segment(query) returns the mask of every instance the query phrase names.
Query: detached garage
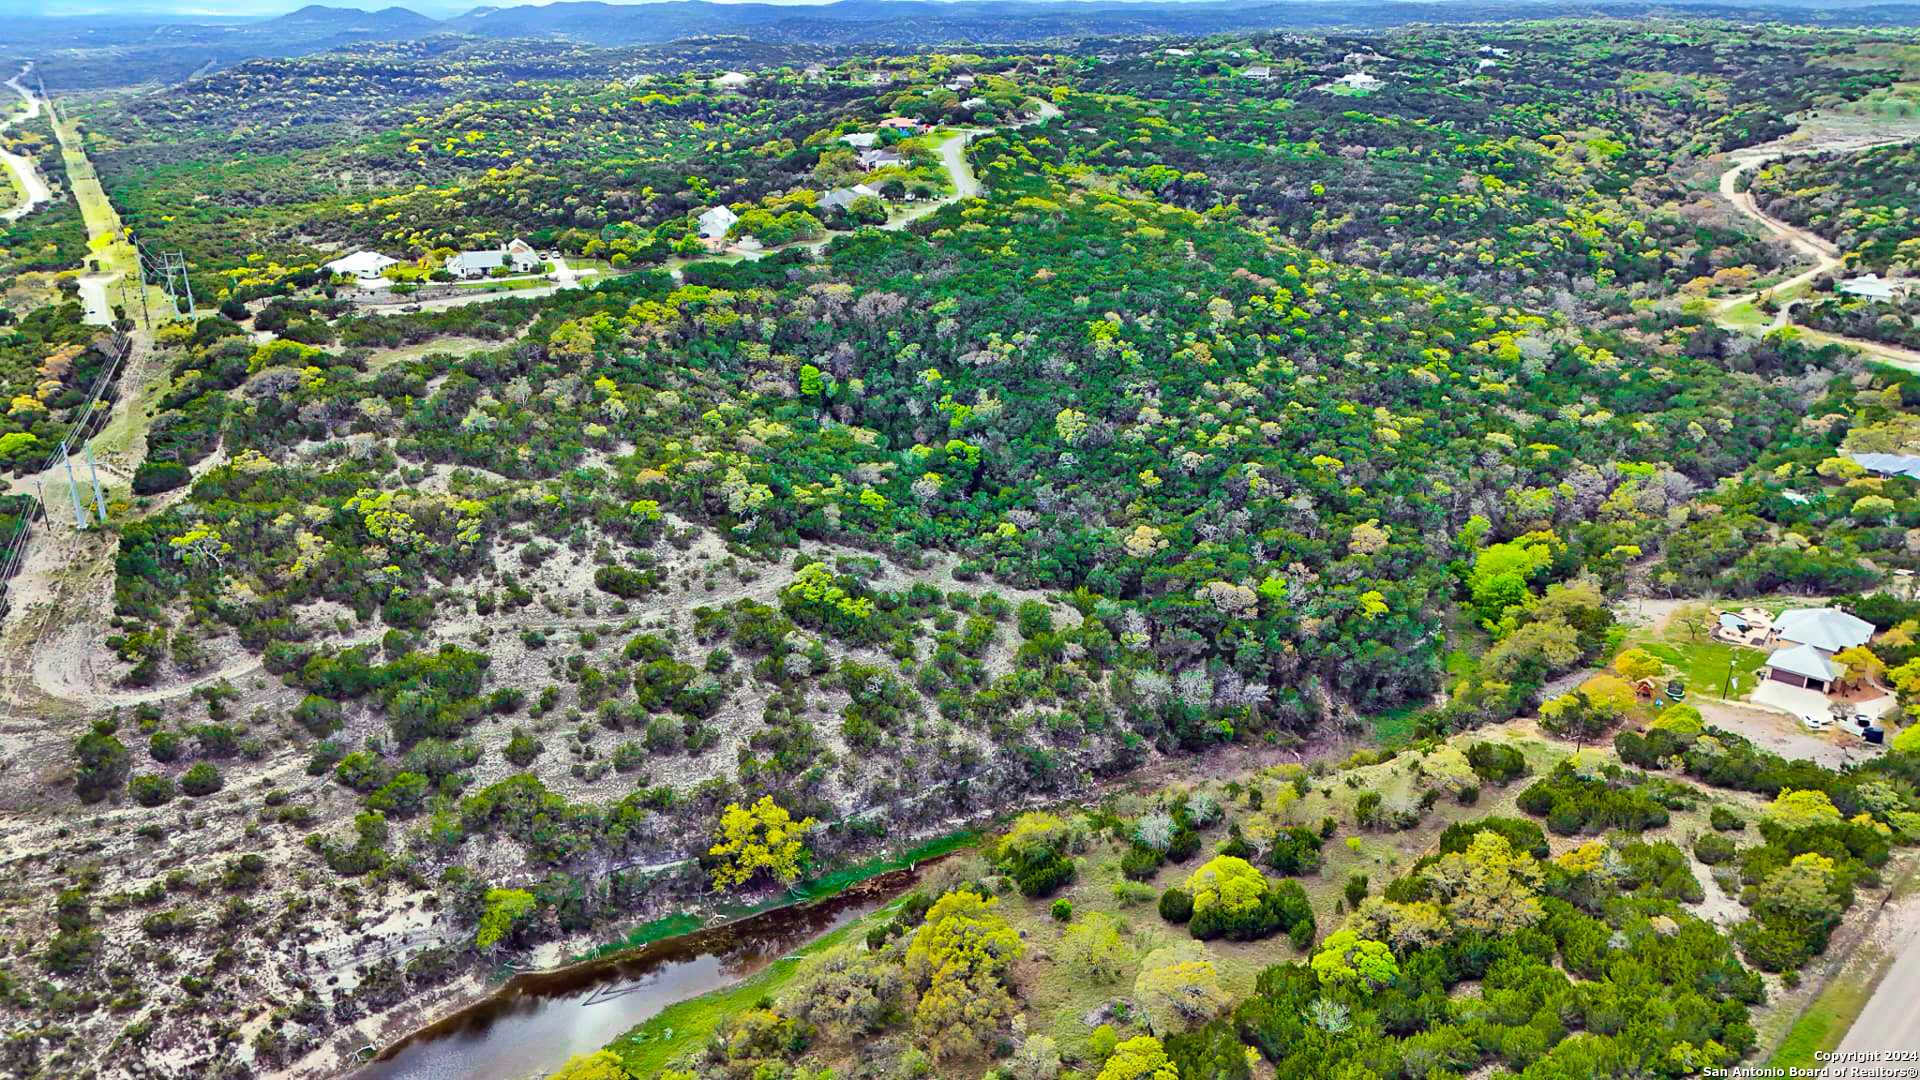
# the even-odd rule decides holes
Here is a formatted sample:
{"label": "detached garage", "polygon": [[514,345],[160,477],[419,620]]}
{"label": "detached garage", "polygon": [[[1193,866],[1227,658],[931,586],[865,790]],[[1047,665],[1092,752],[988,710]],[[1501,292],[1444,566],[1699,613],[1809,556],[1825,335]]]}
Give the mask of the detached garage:
{"label": "detached garage", "polygon": [[1824,653],[1809,645],[1802,644],[1776,651],[1770,656],[1763,669],[1765,678],[1793,686],[1828,692],[1841,674]]}

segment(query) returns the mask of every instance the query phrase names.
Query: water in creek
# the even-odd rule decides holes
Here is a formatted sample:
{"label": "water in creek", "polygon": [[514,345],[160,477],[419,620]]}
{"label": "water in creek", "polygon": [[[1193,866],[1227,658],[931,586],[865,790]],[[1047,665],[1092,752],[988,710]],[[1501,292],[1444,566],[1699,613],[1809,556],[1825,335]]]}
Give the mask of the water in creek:
{"label": "water in creek", "polygon": [[353,1080],[514,1080],[546,1074],[574,1054],[591,1052],[675,1003],[733,985],[814,939],[878,909],[913,880],[911,872],[903,871],[877,877],[843,894],[806,907],[783,908],[560,971],[516,975],[496,993],[395,1045],[379,1059],[350,1074]]}

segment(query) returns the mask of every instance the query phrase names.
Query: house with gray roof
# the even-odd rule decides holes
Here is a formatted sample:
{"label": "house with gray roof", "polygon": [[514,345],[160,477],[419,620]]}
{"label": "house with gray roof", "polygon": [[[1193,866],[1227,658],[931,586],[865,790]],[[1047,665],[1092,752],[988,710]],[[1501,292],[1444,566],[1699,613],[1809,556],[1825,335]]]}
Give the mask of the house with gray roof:
{"label": "house with gray roof", "polygon": [[511,273],[519,274],[534,273],[542,267],[542,261],[536,251],[524,241],[517,238],[503,244],[497,249],[460,252],[448,259],[444,268],[457,279],[468,280],[489,276],[497,269],[504,269]]}
{"label": "house with gray roof", "polygon": [[1873,624],[1836,608],[1819,608],[1791,609],[1782,612],[1774,624],[1776,637],[1782,642],[1813,647],[1829,655],[1852,647],[1866,644],[1875,632]]}

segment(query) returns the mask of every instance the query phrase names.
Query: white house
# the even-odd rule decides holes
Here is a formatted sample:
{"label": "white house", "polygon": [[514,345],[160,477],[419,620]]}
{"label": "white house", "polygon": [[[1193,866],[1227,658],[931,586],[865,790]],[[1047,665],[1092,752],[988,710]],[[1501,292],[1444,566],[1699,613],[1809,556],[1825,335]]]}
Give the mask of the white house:
{"label": "white house", "polygon": [[861,168],[868,171],[904,164],[905,160],[901,155],[889,150],[871,149],[861,153],[857,160]]}
{"label": "white house", "polygon": [[495,269],[504,269],[511,273],[524,274],[537,272],[543,264],[537,252],[523,240],[516,238],[495,249],[462,252],[450,258],[444,268],[457,279],[469,280],[489,276]]}
{"label": "white house", "polygon": [[399,264],[398,260],[377,252],[362,250],[324,264],[324,269],[331,274],[351,276],[363,281],[379,280],[384,269]]}
{"label": "white house", "polygon": [[1359,91],[1372,91],[1383,85],[1382,80],[1365,72],[1354,72],[1343,75],[1332,84]]}
{"label": "white house", "polygon": [[1241,74],[1245,78],[1257,81],[1270,81],[1273,76],[1271,67],[1267,65],[1256,65],[1244,69]]}
{"label": "white house", "polygon": [[736,71],[728,71],[712,80],[710,85],[722,89],[738,89],[747,85],[752,81],[752,76]]}
{"label": "white house", "polygon": [[1867,273],[1839,283],[1837,287],[1839,292],[1876,301],[1887,302],[1894,300],[1897,292],[1896,283],[1881,278],[1875,273]]}
{"label": "white house", "polygon": [[726,206],[716,206],[700,214],[697,220],[700,235],[707,240],[716,240],[724,238],[732,226],[739,220],[737,215]]}
{"label": "white house", "polygon": [[847,133],[839,137],[839,141],[853,148],[863,150],[873,148],[879,138],[878,133],[872,132]]}

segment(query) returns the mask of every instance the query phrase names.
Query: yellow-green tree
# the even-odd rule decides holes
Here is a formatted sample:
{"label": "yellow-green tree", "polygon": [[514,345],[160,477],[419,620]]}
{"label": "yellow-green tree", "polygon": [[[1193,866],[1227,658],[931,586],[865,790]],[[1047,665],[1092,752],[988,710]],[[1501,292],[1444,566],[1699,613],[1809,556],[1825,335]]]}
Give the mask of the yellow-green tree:
{"label": "yellow-green tree", "polygon": [[1185,888],[1193,896],[1195,917],[1217,909],[1223,916],[1245,917],[1259,908],[1268,889],[1268,883],[1261,872],[1244,859],[1231,856],[1218,856],[1194,871],[1186,881]]}
{"label": "yellow-green tree", "polygon": [[922,1043],[936,1057],[954,1057],[976,1051],[1010,1022],[1016,1008],[1005,982],[1006,973],[1025,948],[1017,932],[994,911],[998,901],[965,891],[947,893],[934,903],[908,948],[905,964],[909,981],[920,993],[914,1011],[914,1027]]}
{"label": "yellow-green tree", "polygon": [[593,1053],[574,1056],[549,1076],[547,1080],[630,1080],[631,1075],[624,1067],[618,1057],[605,1049]]}
{"label": "yellow-green tree", "polygon": [[1331,986],[1352,985],[1375,989],[1392,982],[1399,974],[1399,968],[1388,945],[1382,942],[1362,937],[1351,929],[1342,929],[1329,936],[1311,960],[1310,966],[1321,983]]}
{"label": "yellow-green tree", "polygon": [[1104,1065],[1095,1080],[1178,1080],[1178,1070],[1165,1051],[1159,1040],[1150,1036],[1139,1036],[1120,1043]]}
{"label": "yellow-green tree", "polygon": [[1886,673],[1886,666],[1874,652],[1865,646],[1854,646],[1836,653],[1833,661],[1844,669],[1843,682],[1856,687],[1880,680]]}
{"label": "yellow-green tree", "polygon": [[1180,1033],[1204,1024],[1225,1013],[1231,1005],[1231,999],[1222,988],[1212,956],[1203,946],[1189,942],[1155,950],[1146,957],[1134,986],[1135,999],[1145,1012],[1152,1030],[1162,1036]]}
{"label": "yellow-green tree", "polygon": [[521,924],[524,919],[533,912],[537,902],[531,893],[518,889],[497,888],[488,890],[484,898],[484,909],[476,932],[475,943],[478,948],[487,949],[497,944]]}
{"label": "yellow-green tree", "polygon": [[1612,666],[1621,677],[1631,681],[1660,676],[1665,670],[1665,663],[1643,649],[1632,648],[1624,651],[1615,657]]}
{"label": "yellow-green tree", "polygon": [[713,885],[716,890],[742,885],[764,872],[785,884],[797,880],[809,855],[803,836],[817,823],[811,817],[795,822],[788,811],[774,802],[770,796],[764,796],[749,808],[730,803],[722,812],[719,837],[709,850]]}
{"label": "yellow-green tree", "polygon": [[1767,817],[1786,829],[1793,830],[1826,824],[1838,824],[1842,819],[1841,813],[1824,791],[1783,789],[1766,810]]}

